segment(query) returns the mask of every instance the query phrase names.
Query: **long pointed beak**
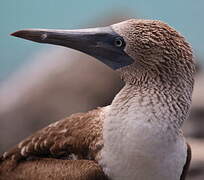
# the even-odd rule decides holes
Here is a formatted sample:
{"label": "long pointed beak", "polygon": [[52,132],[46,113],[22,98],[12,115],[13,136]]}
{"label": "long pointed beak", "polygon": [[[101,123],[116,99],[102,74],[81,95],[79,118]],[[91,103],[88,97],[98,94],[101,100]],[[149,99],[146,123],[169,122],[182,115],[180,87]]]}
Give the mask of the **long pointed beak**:
{"label": "long pointed beak", "polygon": [[103,27],[101,28],[95,28],[76,30],[60,30],[38,29],[33,29],[21,30],[13,33],[10,35],[14,36],[33,41],[41,43],[45,43],[64,46],[70,48],[75,49],[95,57],[113,69],[117,69],[130,64],[134,61],[121,49],[123,48],[119,48],[114,45],[114,41],[119,35],[113,31],[111,27]]}

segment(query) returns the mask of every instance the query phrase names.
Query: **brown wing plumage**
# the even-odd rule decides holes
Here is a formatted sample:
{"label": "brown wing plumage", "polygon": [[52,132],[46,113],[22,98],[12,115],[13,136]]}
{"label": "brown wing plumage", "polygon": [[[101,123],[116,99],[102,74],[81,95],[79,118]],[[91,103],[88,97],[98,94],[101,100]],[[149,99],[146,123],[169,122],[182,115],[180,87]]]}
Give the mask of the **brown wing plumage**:
{"label": "brown wing plumage", "polygon": [[182,174],[180,180],[185,180],[187,175],[190,164],[191,158],[192,157],[191,148],[189,144],[187,144],[187,155],[186,162],[184,166]]}
{"label": "brown wing plumage", "polygon": [[26,139],[21,142],[13,148],[7,152],[1,157],[0,170],[0,174],[4,171],[2,168],[5,161],[9,162],[9,166],[19,166],[19,162],[23,160],[29,159],[31,157],[44,157],[64,159],[71,159],[72,155],[77,159],[86,159],[93,160],[97,159],[97,155],[102,147],[102,115],[102,111],[99,107],[98,109],[91,111],[87,113],[80,113],[72,115],[65,119],[58,121],[39,131],[35,133]]}
{"label": "brown wing plumage", "polygon": [[96,162],[88,160],[62,160],[56,159],[49,158],[45,159],[41,159],[29,161],[23,161],[12,171],[4,174],[0,176],[0,180],[20,180],[18,179],[25,180],[78,180],[107,180],[107,178],[103,172],[101,168]]}

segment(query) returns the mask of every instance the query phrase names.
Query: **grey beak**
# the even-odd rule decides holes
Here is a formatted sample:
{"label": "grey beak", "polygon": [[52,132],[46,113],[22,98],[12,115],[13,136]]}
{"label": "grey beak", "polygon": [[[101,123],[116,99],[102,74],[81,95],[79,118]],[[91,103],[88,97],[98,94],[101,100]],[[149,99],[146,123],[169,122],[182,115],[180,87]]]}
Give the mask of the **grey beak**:
{"label": "grey beak", "polygon": [[[100,28],[95,28],[76,30],[60,30],[38,29],[33,29],[21,30],[13,33],[10,35],[41,43],[45,43],[64,46],[67,47],[78,50],[85,53],[90,55],[98,59],[113,69],[117,69],[131,64],[133,61],[131,57],[130,57],[124,52],[125,42],[123,38],[113,31],[111,27],[104,27]],[[116,40],[120,40],[122,44],[115,44]]]}

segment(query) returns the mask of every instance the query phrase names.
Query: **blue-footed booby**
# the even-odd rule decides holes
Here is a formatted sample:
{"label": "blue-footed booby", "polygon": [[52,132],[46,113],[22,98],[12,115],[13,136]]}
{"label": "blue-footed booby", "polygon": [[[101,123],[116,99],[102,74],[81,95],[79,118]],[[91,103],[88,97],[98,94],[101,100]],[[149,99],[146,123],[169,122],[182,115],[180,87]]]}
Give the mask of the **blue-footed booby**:
{"label": "blue-footed booby", "polygon": [[[18,31],[11,35],[41,43],[46,43],[68,47],[78,50],[96,58],[118,72],[125,84],[123,88],[116,96],[109,106],[95,109],[86,113],[75,114],[54,123],[30,136],[8,151],[3,154],[0,165],[0,177],[19,177],[18,169],[21,173],[28,170],[33,162],[39,161],[39,165],[27,177],[32,173],[32,178],[36,176],[36,179],[46,179],[46,174],[39,174],[38,169],[41,161],[46,161],[48,167],[50,161],[59,163],[66,162],[66,173],[55,177],[72,180],[110,179],[111,180],[184,180],[190,163],[191,151],[185,140],[181,130],[183,122],[187,119],[190,109],[194,80],[195,63],[194,62],[191,48],[183,36],[166,24],[157,20],[149,20],[131,19],[106,27],[75,30],[64,30],[30,29]],[[55,173],[54,168],[49,169]],[[53,177],[51,172],[48,177]]]}

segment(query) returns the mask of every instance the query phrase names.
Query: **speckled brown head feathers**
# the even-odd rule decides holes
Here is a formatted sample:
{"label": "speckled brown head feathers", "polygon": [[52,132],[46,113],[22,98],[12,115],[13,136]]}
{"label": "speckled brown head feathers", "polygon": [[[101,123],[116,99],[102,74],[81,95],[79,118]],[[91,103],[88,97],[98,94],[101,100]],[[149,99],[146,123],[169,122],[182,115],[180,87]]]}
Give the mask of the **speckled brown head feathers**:
{"label": "speckled brown head feathers", "polygon": [[[125,38],[126,44],[125,50],[127,54],[131,56],[135,60],[134,64],[124,67],[118,70],[122,73],[122,76],[125,81],[132,83],[140,83],[137,81],[143,81],[146,79],[152,78],[164,82],[171,81],[176,78],[177,80],[181,78],[192,84],[195,67],[192,52],[190,45],[186,42],[185,38],[172,28],[166,24],[160,21],[154,20],[143,20],[132,19],[113,25],[112,28],[119,34]],[[148,78],[144,77],[148,75]]]}

